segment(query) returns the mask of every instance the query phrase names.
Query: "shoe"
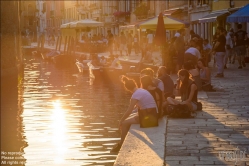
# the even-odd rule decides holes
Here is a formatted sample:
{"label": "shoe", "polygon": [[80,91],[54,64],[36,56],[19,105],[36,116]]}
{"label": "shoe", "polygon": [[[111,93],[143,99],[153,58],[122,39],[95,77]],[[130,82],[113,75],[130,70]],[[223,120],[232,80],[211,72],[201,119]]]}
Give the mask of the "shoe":
{"label": "shoe", "polygon": [[227,66],[225,64],[224,69],[227,69]]}
{"label": "shoe", "polygon": [[242,69],[242,66],[239,66],[238,69]]}
{"label": "shoe", "polygon": [[245,67],[246,67],[245,61],[242,61],[242,66]]}
{"label": "shoe", "polygon": [[121,148],[121,144],[119,143],[117,144],[112,148],[110,152],[119,152],[120,148]]}
{"label": "shoe", "polygon": [[218,74],[214,77],[218,77],[221,78],[225,76],[222,74]]}

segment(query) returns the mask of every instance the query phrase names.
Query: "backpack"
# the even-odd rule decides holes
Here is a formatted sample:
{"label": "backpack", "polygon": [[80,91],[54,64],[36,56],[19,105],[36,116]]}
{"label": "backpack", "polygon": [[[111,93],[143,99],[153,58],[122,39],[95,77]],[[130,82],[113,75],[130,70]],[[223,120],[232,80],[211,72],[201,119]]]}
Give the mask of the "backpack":
{"label": "backpack", "polygon": [[185,105],[180,104],[176,105],[169,104],[167,107],[167,109],[165,113],[167,115],[171,118],[193,118],[196,117],[192,114],[195,112],[190,111],[190,110],[187,105],[183,104]]}

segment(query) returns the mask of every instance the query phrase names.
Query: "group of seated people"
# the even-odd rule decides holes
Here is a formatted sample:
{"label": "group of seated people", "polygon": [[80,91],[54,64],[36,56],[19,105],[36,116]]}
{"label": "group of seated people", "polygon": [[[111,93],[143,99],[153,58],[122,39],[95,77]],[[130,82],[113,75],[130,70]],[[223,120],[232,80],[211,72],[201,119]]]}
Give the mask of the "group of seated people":
{"label": "group of seated people", "polygon": [[[131,124],[139,124],[140,123],[138,111],[150,110],[156,112],[158,120],[164,115],[164,108],[169,104],[177,105],[180,104],[186,105],[191,111],[197,111],[197,100],[198,88],[189,71],[185,69],[181,69],[178,73],[178,77],[176,85],[168,74],[165,66],[160,66],[157,72],[157,77],[154,77],[154,71],[149,68],[143,69],[140,74],[140,81],[141,87],[139,88],[134,80],[127,77],[123,75],[121,80],[126,90],[132,93],[129,106],[127,110],[124,114],[120,121],[119,126],[121,133],[121,139],[119,143],[110,151],[113,152],[118,152],[120,149],[129,130]],[[181,101],[176,100],[174,96],[181,95]],[[203,67],[202,70],[206,70]]]}

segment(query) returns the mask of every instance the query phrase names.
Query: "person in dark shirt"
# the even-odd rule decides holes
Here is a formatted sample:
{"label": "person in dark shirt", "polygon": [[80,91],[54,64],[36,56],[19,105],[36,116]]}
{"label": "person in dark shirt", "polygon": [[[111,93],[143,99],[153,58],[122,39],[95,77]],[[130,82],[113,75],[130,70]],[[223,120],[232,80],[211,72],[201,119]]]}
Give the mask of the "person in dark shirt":
{"label": "person in dark shirt", "polygon": [[192,39],[196,37],[198,39],[201,37],[192,30],[190,30],[190,34],[191,38]]}
{"label": "person in dark shirt", "polygon": [[113,54],[113,43],[114,37],[110,30],[108,32],[108,45],[110,52],[110,54]]}
{"label": "person in dark shirt", "polygon": [[244,62],[244,57],[246,53],[246,34],[247,34],[246,32],[242,30],[242,25],[240,24],[238,24],[237,29],[238,27],[238,31],[237,31],[234,36],[235,46],[235,50],[239,64],[239,69],[242,69],[242,65],[244,67],[246,67],[245,60]]}
{"label": "person in dark shirt", "polygon": [[214,77],[224,77],[224,73],[223,75],[224,69],[224,62],[225,50],[226,40],[225,33],[226,33],[225,29],[221,27],[217,27],[217,32],[219,36],[217,40],[213,49],[213,53],[214,53],[217,66],[218,70],[218,72],[216,76]]}

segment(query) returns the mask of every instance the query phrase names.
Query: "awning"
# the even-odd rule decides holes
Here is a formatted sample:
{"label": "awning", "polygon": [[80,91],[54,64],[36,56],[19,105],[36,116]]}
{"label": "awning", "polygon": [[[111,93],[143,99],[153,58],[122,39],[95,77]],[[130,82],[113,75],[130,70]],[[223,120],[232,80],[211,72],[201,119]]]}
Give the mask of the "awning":
{"label": "awning", "polygon": [[241,9],[227,17],[227,22],[249,22],[249,4],[247,4],[247,5],[241,8]]}
{"label": "awning", "polygon": [[[182,28],[186,28],[185,27],[184,23],[177,21],[168,17],[164,16],[164,25],[166,30],[178,30]],[[155,17],[151,19],[140,24],[139,27],[141,29],[145,29],[156,30],[158,19],[158,17]]]}
{"label": "awning", "polygon": [[183,11],[183,9],[177,8],[173,9],[163,11],[163,15],[165,16],[169,16],[175,14],[177,14]]}
{"label": "awning", "polygon": [[91,27],[97,27],[102,26],[105,24],[102,22],[100,22],[89,19],[84,19],[86,20],[82,20],[70,23],[70,28],[82,28],[89,27],[93,28]]}
{"label": "awning", "polygon": [[64,24],[63,24],[59,27],[62,29],[70,28],[70,23],[66,23]]}
{"label": "awning", "polygon": [[146,21],[149,21],[147,20],[142,20],[135,22],[128,25],[118,27],[121,29],[123,29],[136,28],[134,27],[138,28],[140,24]]}
{"label": "awning", "polygon": [[223,10],[221,11],[211,12],[211,13],[207,15],[200,19],[199,20],[200,23],[213,22],[217,21],[218,18],[226,16],[229,14],[228,10]]}

